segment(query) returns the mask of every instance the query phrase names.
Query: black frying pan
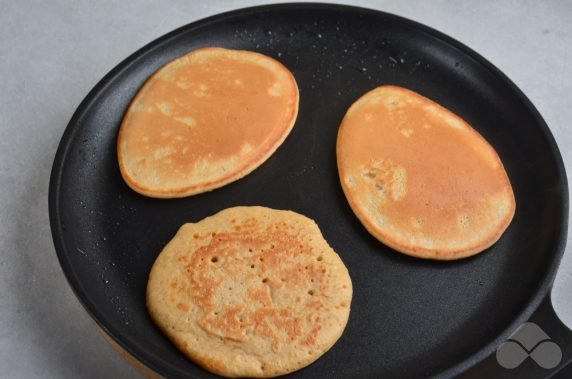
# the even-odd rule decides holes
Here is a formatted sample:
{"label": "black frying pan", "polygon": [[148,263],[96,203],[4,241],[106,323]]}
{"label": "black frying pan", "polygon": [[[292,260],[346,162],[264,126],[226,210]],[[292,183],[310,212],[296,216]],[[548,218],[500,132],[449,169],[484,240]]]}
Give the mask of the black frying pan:
{"label": "black frying pan", "polygon": [[[494,351],[514,330],[531,316],[564,351],[561,368],[572,356],[571,334],[555,317],[548,295],[566,242],[568,207],[568,190],[562,160],[545,122],[518,88],[497,69],[461,43],[420,24],[377,11],[336,5],[286,4],[245,9],[220,15],[182,27],[140,49],[110,72],[82,102],[65,131],[55,159],[50,184],[50,220],[57,254],[69,283],[88,312],[117,343],[150,368],[168,377],[212,377],[178,352],[149,319],[145,306],[145,290],[148,272],[158,253],[183,222],[197,221],[220,210],[234,205],[259,205],[297,211],[316,220],[325,237],[346,263],[353,280],[354,294],[349,324],[339,342],[320,360],[290,377],[320,378],[396,377],[512,375],[546,376],[556,371],[542,369],[529,358],[517,369],[505,370],[495,362]],[[411,258],[395,252],[370,236],[351,211],[339,186],[335,156],[337,128],[348,106],[367,91],[381,84],[394,84],[410,88],[442,104],[468,121],[494,146],[503,161],[515,191],[517,208],[514,220],[500,241],[487,251],[472,258],[454,262],[437,262]],[[267,162],[243,179],[212,192],[182,199],[160,200],[137,195],[123,182],[117,166],[116,143],[118,128],[128,104],[145,80],[163,64],[203,45],[254,50],[277,58],[293,71],[301,91],[300,113],[291,135]]]}

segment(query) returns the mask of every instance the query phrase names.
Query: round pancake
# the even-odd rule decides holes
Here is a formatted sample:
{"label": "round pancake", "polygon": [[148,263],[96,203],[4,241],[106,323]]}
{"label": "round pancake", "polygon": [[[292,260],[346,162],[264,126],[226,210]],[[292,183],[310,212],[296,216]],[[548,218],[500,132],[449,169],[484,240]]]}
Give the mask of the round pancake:
{"label": "round pancake", "polygon": [[341,185],[353,211],[369,232],[382,242],[400,252],[417,257],[444,260],[458,259],[479,253],[497,241],[511,222],[515,209],[515,200],[510,182],[498,155],[482,136],[458,116],[430,100],[412,91],[394,86],[381,86],[365,94],[349,108],[340,126],[337,142],[337,159]]}
{"label": "round pancake", "polygon": [[181,197],[209,191],[241,178],[262,164],[283,142],[293,127],[297,115],[299,98],[297,84],[291,72],[279,62],[259,53],[219,48],[203,48],[194,51],[165,65],[148,80],[134,98],[121,125],[118,138],[118,157],[121,174],[128,185],[134,190],[144,195],[161,198]]}
{"label": "round pancake", "polygon": [[210,372],[229,377],[270,377],[288,373],[309,365],[331,348],[341,335],[348,321],[352,296],[352,284],[348,271],[339,257],[326,242],[314,221],[297,213],[260,207],[237,207],[224,210],[199,222],[183,225],[157,258],[151,270],[147,290],[147,307],[154,321],[182,352]]}

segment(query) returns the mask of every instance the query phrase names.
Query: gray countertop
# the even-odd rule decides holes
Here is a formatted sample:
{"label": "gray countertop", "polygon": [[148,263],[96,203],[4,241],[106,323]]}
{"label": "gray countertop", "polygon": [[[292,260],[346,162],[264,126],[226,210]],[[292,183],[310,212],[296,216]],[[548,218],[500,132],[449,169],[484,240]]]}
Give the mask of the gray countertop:
{"label": "gray countertop", "polygon": [[[127,56],[153,39],[173,29],[204,17],[229,10],[264,3],[260,1],[191,1],[187,0],[155,1],[144,0],[136,1],[16,1],[0,0],[0,344],[0,376],[10,378],[129,378],[142,377],[105,340],[72,293],[58,264],[50,235],[47,200],[49,175],[56,148],[68,121],[81,100],[102,76]],[[568,172],[572,171],[572,137],[567,131],[572,115],[570,96],[572,92],[572,2],[566,0],[556,1],[396,1],[352,1],[353,4],[386,11],[418,21],[443,32],[471,47],[498,67],[514,81],[532,101],[550,126],[562,153]],[[554,285],[553,301],[559,317],[572,328],[572,246],[568,246]]]}

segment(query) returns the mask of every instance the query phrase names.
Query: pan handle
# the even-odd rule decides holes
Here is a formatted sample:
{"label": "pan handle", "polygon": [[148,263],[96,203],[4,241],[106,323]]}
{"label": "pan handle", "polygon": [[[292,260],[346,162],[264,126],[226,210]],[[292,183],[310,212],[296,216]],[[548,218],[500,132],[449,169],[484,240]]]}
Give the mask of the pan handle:
{"label": "pan handle", "polygon": [[572,378],[572,330],[562,323],[556,314],[549,293],[530,318],[528,322],[524,324],[506,341],[500,345],[496,352],[465,372],[459,377],[468,379],[479,378],[521,378],[526,379],[551,378]]}

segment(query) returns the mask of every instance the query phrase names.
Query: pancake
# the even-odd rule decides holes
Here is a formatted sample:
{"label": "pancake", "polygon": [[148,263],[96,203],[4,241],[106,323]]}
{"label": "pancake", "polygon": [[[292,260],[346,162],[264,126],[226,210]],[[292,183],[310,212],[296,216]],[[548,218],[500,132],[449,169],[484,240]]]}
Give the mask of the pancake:
{"label": "pancake", "polygon": [[276,60],[259,53],[219,48],[201,48],[169,63],[156,72],[144,85],[134,98],[126,113],[118,134],[118,156],[120,171],[126,183],[134,190],[144,195],[160,198],[182,197],[209,191],[242,178],[259,166],[273,154],[290,132],[297,116],[299,96],[296,82],[290,71]]}
{"label": "pancake", "polygon": [[337,162],[342,188],[353,211],[368,231],[380,241],[398,251],[412,256],[442,260],[453,260],[477,254],[494,244],[504,232],[512,220],[515,210],[515,200],[510,182],[500,159],[493,147],[476,131],[458,116],[434,102],[410,90],[394,86],[381,86],[365,94],[349,108],[340,126],[337,142]]}
{"label": "pancake", "polygon": [[197,223],[190,223],[183,225],[157,258],[151,270],[147,290],[147,307],[154,321],[182,352],[199,365],[214,373],[229,377],[271,377],[295,371],[312,363],[329,350],[342,334],[348,320],[352,295],[352,283],[348,272],[340,258],[326,242],[314,221],[297,213],[260,207],[236,207],[224,210]]}

